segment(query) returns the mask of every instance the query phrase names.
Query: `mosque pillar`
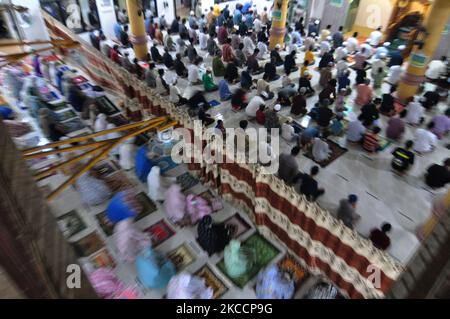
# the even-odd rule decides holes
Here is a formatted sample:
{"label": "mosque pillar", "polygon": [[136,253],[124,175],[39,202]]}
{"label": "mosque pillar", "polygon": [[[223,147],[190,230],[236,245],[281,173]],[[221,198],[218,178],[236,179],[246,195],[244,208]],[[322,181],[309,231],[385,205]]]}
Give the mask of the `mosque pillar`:
{"label": "mosque pillar", "polygon": [[424,44],[421,49],[417,47],[411,54],[408,61],[408,68],[397,89],[399,99],[403,101],[413,96],[417,93],[419,85],[425,81],[425,73],[427,65],[430,61],[439,45],[443,31],[446,26],[450,13],[450,0],[435,0],[428,16],[424,24],[425,29],[430,33],[423,39]]}
{"label": "mosque pillar", "polygon": [[282,45],[284,43],[284,39],[286,31],[286,24],[288,8],[288,4],[289,0],[274,0],[274,4],[272,12],[272,24],[269,42],[269,49],[272,50],[278,44]]}
{"label": "mosque pillar", "polygon": [[143,8],[141,6],[139,0],[126,0],[130,27],[131,31],[131,35],[130,39],[133,45],[134,51],[137,59],[141,60],[145,59],[148,52],[147,41],[147,37],[145,28]]}

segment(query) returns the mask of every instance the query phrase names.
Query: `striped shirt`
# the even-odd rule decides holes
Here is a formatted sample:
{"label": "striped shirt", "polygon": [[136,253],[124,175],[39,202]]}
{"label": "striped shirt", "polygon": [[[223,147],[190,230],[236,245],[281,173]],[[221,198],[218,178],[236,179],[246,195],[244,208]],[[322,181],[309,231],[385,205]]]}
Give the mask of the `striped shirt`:
{"label": "striped shirt", "polygon": [[364,150],[371,153],[375,152],[379,149],[380,145],[379,142],[380,138],[376,134],[372,133],[368,132],[370,133],[366,133],[364,137],[363,146]]}

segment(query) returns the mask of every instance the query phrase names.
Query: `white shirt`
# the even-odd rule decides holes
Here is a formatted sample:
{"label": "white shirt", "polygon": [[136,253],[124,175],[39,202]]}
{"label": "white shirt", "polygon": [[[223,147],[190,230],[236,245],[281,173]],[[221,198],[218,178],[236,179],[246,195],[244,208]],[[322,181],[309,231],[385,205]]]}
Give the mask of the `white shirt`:
{"label": "white shirt", "polygon": [[413,102],[408,103],[407,110],[407,115],[405,119],[406,122],[412,124],[419,124],[420,122],[421,117],[423,117],[424,109],[422,105],[418,102]]}
{"label": "white shirt", "polygon": [[253,42],[249,36],[246,36],[243,40],[244,47],[243,50],[244,54],[248,55],[246,56],[252,55],[255,48],[255,46]]}
{"label": "white shirt", "polygon": [[447,67],[445,63],[443,61],[439,60],[432,60],[428,65],[425,75],[427,78],[434,79],[434,80],[439,79],[442,75],[446,73]]}
{"label": "white shirt", "polygon": [[254,18],[253,24],[253,28],[256,33],[260,32],[261,30],[262,32],[262,25],[261,21],[257,18],[255,20]]}
{"label": "white shirt", "polygon": [[336,50],[336,60],[339,61],[348,56],[348,49],[347,51],[346,47],[338,47]]}
{"label": "white shirt", "polygon": [[263,98],[258,95],[257,95],[253,97],[248,104],[245,110],[247,116],[254,118],[256,117],[256,113],[260,106],[265,104]]}
{"label": "white shirt", "polygon": [[376,59],[372,61],[371,74],[374,75],[378,74],[379,67],[384,69],[386,65],[385,61],[381,59]]}
{"label": "white shirt", "polygon": [[380,42],[382,37],[382,33],[380,31],[376,30],[372,32],[371,31],[370,38],[370,45],[376,47],[374,46],[378,46]]}
{"label": "white shirt", "polygon": [[295,131],[293,126],[287,123],[283,123],[281,128],[282,138],[288,141],[292,141],[295,136]]}
{"label": "white shirt", "polygon": [[341,60],[336,64],[337,74],[338,75],[340,75],[344,73],[344,71],[348,69],[348,64],[345,60]]}
{"label": "white shirt", "polygon": [[388,80],[389,83],[393,84],[397,84],[400,80],[402,76],[404,71],[401,66],[395,65],[397,66],[392,66],[390,69],[390,74]]}
{"label": "white shirt", "polygon": [[266,44],[262,42],[258,42],[258,46],[259,52],[257,56],[258,59],[265,59],[265,56],[268,50]]}
{"label": "white shirt", "polygon": [[437,143],[437,137],[431,132],[427,130],[420,128],[416,130],[414,142],[414,150],[422,153],[431,151],[433,148]]}
{"label": "white shirt", "polygon": [[207,34],[202,32],[203,33],[200,33],[199,37],[199,41],[200,49],[202,50],[206,50],[207,48],[207,44],[208,36]]}
{"label": "white shirt", "polygon": [[197,65],[191,64],[188,68],[188,81],[192,83],[194,83],[200,80],[199,77],[199,69]]}
{"label": "white shirt", "polygon": [[367,44],[369,43],[364,43],[360,46],[360,50],[361,52],[364,47],[365,50],[364,55],[366,58],[370,58],[372,55],[372,49],[371,45]]}
{"label": "white shirt", "polygon": [[331,47],[330,43],[328,42],[330,41],[324,40],[326,41],[322,41],[320,45],[320,51],[321,55],[322,55],[330,51]]}
{"label": "white shirt", "polygon": [[354,37],[350,37],[347,41],[347,45],[346,47],[349,53],[359,50],[358,49],[359,45],[359,41],[355,38]]}
{"label": "white shirt", "polygon": [[321,161],[325,160],[329,157],[331,152],[329,148],[329,145],[323,140],[319,138],[314,138],[314,141],[312,149],[312,154],[315,160],[320,162]]}
{"label": "white shirt", "polygon": [[175,85],[170,85],[170,89],[169,101],[173,103],[175,103],[179,102],[179,96],[181,96],[181,94],[177,86]]}
{"label": "white shirt", "polygon": [[366,129],[362,123],[358,120],[354,120],[356,121],[353,121],[348,124],[347,135],[347,139],[352,142],[356,142],[360,140],[363,136],[363,135],[366,131]]}

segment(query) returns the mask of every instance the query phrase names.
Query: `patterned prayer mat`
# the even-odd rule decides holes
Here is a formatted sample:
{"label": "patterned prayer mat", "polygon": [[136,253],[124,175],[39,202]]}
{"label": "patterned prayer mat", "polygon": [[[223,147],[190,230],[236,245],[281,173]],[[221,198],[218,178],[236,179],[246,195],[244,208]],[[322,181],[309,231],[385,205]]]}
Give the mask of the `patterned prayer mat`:
{"label": "patterned prayer mat", "polygon": [[141,212],[136,216],[135,220],[138,221],[142,219],[156,211],[157,211],[157,207],[155,203],[143,192],[136,194],[135,196],[136,200],[141,204],[143,208]]}
{"label": "patterned prayer mat", "polygon": [[239,213],[235,213],[235,214],[227,219],[223,222],[226,225],[233,225],[236,227],[236,231],[234,235],[233,236],[234,239],[236,239],[248,231],[251,227],[240,215]]}
{"label": "patterned prayer mat", "polygon": [[112,193],[115,193],[133,188],[137,185],[136,182],[130,179],[125,172],[122,171],[118,171],[113,174],[110,175],[105,178],[105,181],[110,189],[111,189]]}
{"label": "patterned prayer mat", "polygon": [[111,122],[118,127],[121,126],[128,124],[129,122],[126,118],[126,117],[121,114],[119,114],[112,117],[110,117]]}
{"label": "patterned prayer mat", "polygon": [[199,183],[199,180],[188,172],[178,176],[177,179],[177,183],[181,185],[182,192],[183,191],[185,191],[195,186]]}
{"label": "patterned prayer mat", "polygon": [[64,121],[77,117],[77,114],[72,110],[71,109],[67,109],[67,110],[57,113],[57,115],[60,121]]}
{"label": "patterned prayer mat", "polygon": [[161,174],[163,174],[172,169],[173,169],[179,165],[173,161],[171,157],[172,156],[165,156],[152,160],[156,163],[155,164],[159,166],[161,170]]}
{"label": "patterned prayer mat", "polygon": [[322,168],[327,166],[343,155],[349,150],[345,148],[343,148],[336,143],[330,140],[327,140],[327,144],[328,144],[331,151],[329,158],[321,162],[318,162],[314,160],[311,152],[308,152],[305,156],[321,166]]}
{"label": "patterned prayer mat", "polygon": [[73,210],[57,218],[57,222],[62,231],[64,236],[67,238],[69,238],[82,231],[86,229],[86,225],[82,219],[79,215],[75,210]]}
{"label": "patterned prayer mat", "polygon": [[214,299],[218,299],[226,293],[229,289],[218,277],[211,269],[207,264],[203,266],[196,272],[193,274],[204,279],[207,286],[213,289],[214,293],[213,292],[213,297]]}
{"label": "patterned prayer mat", "polygon": [[48,106],[51,110],[56,111],[67,109],[68,109],[68,107],[66,103],[65,102],[61,102],[59,103],[54,103],[56,104],[50,103],[49,102]]}
{"label": "patterned prayer mat", "polygon": [[380,145],[380,151],[383,151],[390,146],[392,142],[385,137],[380,137],[379,143]]}
{"label": "patterned prayer mat", "polygon": [[100,237],[99,237],[97,233],[93,232],[88,235],[73,243],[75,251],[80,257],[87,257],[91,255],[104,247],[104,244]]}
{"label": "patterned prayer mat", "polygon": [[255,233],[242,243],[242,247],[248,251],[253,251],[255,259],[251,267],[245,274],[240,277],[236,278],[231,278],[227,273],[225,266],[224,259],[217,263],[217,266],[223,274],[229,278],[235,285],[241,289],[259,273],[259,271],[272,261],[280,252],[275,246],[258,233]]}
{"label": "patterned prayer mat", "polygon": [[296,290],[298,290],[301,285],[305,280],[308,276],[307,272],[303,268],[295,259],[292,255],[288,254],[286,254],[284,258],[278,262],[278,265],[281,271],[284,271],[289,273],[294,281]]}
{"label": "patterned prayer mat", "polygon": [[150,234],[152,242],[152,247],[155,247],[161,244],[165,241],[171,237],[175,235],[175,231],[168,225],[168,223],[163,219],[144,230]]}
{"label": "patterned prayer mat", "polygon": [[95,99],[95,102],[98,108],[99,112],[104,114],[108,116],[119,113],[120,111],[111,101],[108,97],[104,96],[102,96]]}
{"label": "patterned prayer mat", "polygon": [[109,252],[107,248],[104,248],[96,252],[91,256],[90,255],[89,261],[96,269],[105,267],[109,268],[113,268],[117,265]]}
{"label": "patterned prayer mat", "polygon": [[69,120],[62,123],[66,128],[67,133],[70,133],[78,131],[83,129],[86,127],[84,123],[82,122],[80,118],[77,117]]}
{"label": "patterned prayer mat", "polygon": [[102,161],[95,165],[92,170],[96,172],[98,174],[100,178],[104,178],[110,175],[118,170],[111,162],[107,161]]}
{"label": "patterned prayer mat", "polygon": [[98,224],[105,234],[106,236],[110,236],[113,234],[114,228],[114,224],[108,219],[106,211],[103,211],[95,216],[96,220],[97,220]]}
{"label": "patterned prayer mat", "polygon": [[177,271],[181,271],[194,262],[196,259],[193,253],[186,243],[184,243],[179,246],[173,250],[168,253],[167,256],[174,264],[177,270]]}

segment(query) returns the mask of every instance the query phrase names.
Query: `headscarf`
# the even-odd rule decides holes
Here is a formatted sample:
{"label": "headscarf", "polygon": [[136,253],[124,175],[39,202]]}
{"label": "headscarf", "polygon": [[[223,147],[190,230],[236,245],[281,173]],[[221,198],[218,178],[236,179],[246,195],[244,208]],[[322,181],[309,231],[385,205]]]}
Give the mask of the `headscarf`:
{"label": "headscarf", "polygon": [[107,214],[108,218],[111,222],[116,223],[122,220],[129,218],[133,218],[142,211],[142,207],[140,203],[136,199],[134,195],[131,191],[122,191],[113,196],[107,208]]}
{"label": "headscarf", "polygon": [[176,273],[176,269],[173,263],[167,259],[162,255],[153,250],[151,247],[148,247],[140,253],[137,257],[135,262],[138,277],[143,286],[147,288],[158,289],[166,287],[170,280]]}
{"label": "headscarf", "polygon": [[149,236],[141,231],[135,227],[133,218],[127,218],[117,223],[114,229],[114,233],[116,244],[117,249],[119,253],[121,259],[125,262],[133,262],[140,251],[146,248],[151,246],[151,241]]}

